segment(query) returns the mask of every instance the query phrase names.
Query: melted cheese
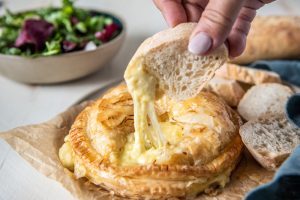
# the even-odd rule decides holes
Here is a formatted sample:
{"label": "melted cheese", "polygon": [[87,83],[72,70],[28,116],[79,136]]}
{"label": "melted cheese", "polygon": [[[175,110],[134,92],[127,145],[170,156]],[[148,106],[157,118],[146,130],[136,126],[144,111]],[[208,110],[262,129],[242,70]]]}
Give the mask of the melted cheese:
{"label": "melted cheese", "polygon": [[61,163],[62,161],[63,166],[67,168],[72,171],[73,171],[74,167],[74,159],[72,153],[72,148],[69,141],[68,140],[68,136],[65,137],[65,142],[61,148],[59,150],[59,156]]}
{"label": "melted cheese", "polygon": [[[127,142],[125,146],[122,154],[120,158],[120,165],[142,164],[141,165],[156,163],[158,164],[167,162],[173,154],[184,151],[178,145],[182,139],[183,135],[183,128],[179,126],[169,122],[161,122],[158,124],[165,139],[166,137],[167,145],[158,148],[151,146],[147,145],[147,140],[146,142],[145,151],[140,153],[139,154],[135,153],[135,144],[134,135],[128,135]],[[154,134],[155,130],[154,131],[153,126],[148,126],[147,130],[149,134]]]}
{"label": "melted cheese", "polygon": [[[155,95],[157,82],[154,76],[151,75],[146,71],[142,61],[142,59],[138,59],[133,65],[133,67],[128,67],[125,73],[125,78],[129,91],[132,96],[134,104],[134,127],[135,127],[133,152],[135,153],[135,157],[139,157],[146,149],[153,148],[161,148],[166,145],[166,141],[162,132],[155,112],[154,105]],[[155,131],[149,131],[148,118],[149,117],[152,128]]]}

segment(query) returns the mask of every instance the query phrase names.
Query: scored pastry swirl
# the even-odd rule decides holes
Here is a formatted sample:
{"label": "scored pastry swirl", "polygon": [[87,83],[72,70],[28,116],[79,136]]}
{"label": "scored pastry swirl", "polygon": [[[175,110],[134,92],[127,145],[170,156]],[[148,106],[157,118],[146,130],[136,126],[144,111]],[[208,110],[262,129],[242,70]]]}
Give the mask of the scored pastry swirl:
{"label": "scored pastry swirl", "polygon": [[[161,129],[167,144],[162,147],[154,147],[149,138],[145,137],[145,150],[137,155],[134,149],[134,119],[133,100],[124,83],[107,92],[104,96],[83,110],[78,116],[65,140],[66,142],[60,151],[60,158],[64,166],[72,170],[77,178],[86,177],[92,182],[125,197],[160,199],[171,197],[192,197],[210,187],[217,186],[224,187],[237,163],[243,146],[238,132],[241,121],[238,115],[217,96],[208,92],[202,92],[196,97],[176,103],[165,96],[155,101],[155,109]],[[152,132],[151,123],[148,131]]]}

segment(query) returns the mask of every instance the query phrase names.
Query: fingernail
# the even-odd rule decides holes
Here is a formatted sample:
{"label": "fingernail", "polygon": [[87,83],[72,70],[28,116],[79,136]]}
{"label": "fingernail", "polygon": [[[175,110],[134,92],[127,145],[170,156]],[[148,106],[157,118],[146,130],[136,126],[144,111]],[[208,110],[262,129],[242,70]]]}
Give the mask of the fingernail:
{"label": "fingernail", "polygon": [[191,39],[188,46],[188,50],[192,53],[195,54],[203,54],[207,52],[211,47],[212,43],[212,41],[211,37],[206,34],[207,33],[201,32],[200,32]]}

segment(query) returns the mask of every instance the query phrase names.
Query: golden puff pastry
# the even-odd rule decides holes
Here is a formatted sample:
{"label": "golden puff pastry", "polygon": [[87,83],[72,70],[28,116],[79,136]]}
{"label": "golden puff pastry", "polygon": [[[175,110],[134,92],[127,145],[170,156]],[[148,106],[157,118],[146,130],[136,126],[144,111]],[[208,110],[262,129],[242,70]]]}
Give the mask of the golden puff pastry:
{"label": "golden puff pastry", "polygon": [[149,144],[141,154],[136,154],[133,148],[134,138],[133,101],[124,83],[106,93],[103,97],[99,99],[92,105],[87,107],[79,114],[66,138],[66,142],[60,150],[60,158],[64,166],[72,170],[77,178],[86,177],[93,183],[124,197],[156,199],[163,199],[171,197],[193,197],[202,192],[208,192],[213,187],[219,186],[223,188],[229,180],[230,174],[238,163],[243,146],[238,132],[241,122],[239,116],[219,98],[210,92],[202,92],[196,97],[180,102],[172,101],[165,96],[155,101],[155,108],[163,134],[167,140],[167,145],[161,148],[155,148]]}
{"label": "golden puff pastry", "polygon": [[[60,150],[60,158],[64,166],[72,170],[77,178],[86,177],[93,183],[109,190],[120,196],[133,198],[162,199],[173,197],[191,198],[202,192],[209,192],[211,188],[218,186],[223,187],[229,180],[230,175],[238,163],[243,146],[238,132],[241,121],[238,115],[222,100],[212,93],[202,92],[196,97],[179,102],[172,101],[166,95],[155,101],[155,110],[163,133],[167,141],[167,145],[159,148],[154,148],[146,137],[145,151],[137,155],[133,148],[134,140],[134,119],[133,100],[127,89],[126,85],[122,84],[108,92],[101,98],[81,112],[75,121],[67,137],[66,142]],[[153,131],[149,123],[149,132]]]}

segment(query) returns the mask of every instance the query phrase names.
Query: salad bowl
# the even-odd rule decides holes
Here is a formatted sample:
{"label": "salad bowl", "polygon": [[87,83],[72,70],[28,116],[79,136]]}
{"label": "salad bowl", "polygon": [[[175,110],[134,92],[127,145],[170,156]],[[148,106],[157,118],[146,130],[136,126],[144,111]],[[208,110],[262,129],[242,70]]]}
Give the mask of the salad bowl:
{"label": "salad bowl", "polygon": [[[37,43],[33,43],[37,41],[29,37],[27,33],[22,34],[21,32],[16,40],[12,45],[0,52],[0,74],[16,81],[31,84],[47,84],[64,82],[80,78],[88,75],[102,68],[117,54],[125,39],[126,27],[122,18],[113,13],[105,11],[96,11],[88,9],[84,9],[84,10],[95,13],[108,19],[110,24],[116,25],[118,28],[118,33],[110,38],[104,38],[106,41],[101,41],[103,38],[103,31],[92,35],[96,35],[96,38],[88,36],[92,41],[85,41],[84,46],[79,49],[77,45],[62,38],[58,48],[52,45],[55,41],[46,42],[43,49],[36,51],[30,50],[35,48]],[[22,40],[29,42],[30,46],[28,45],[22,46]],[[98,36],[100,42],[96,45],[93,41],[97,39]],[[26,28],[26,22],[23,22],[22,31]],[[69,53],[68,50],[74,47]],[[83,40],[79,40],[81,45]],[[32,32],[37,31],[28,29]],[[0,47],[1,45],[1,36],[0,38]],[[41,26],[34,26],[37,27],[41,28]],[[79,33],[80,36],[84,34]]]}

